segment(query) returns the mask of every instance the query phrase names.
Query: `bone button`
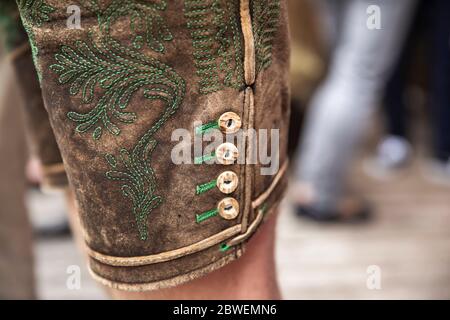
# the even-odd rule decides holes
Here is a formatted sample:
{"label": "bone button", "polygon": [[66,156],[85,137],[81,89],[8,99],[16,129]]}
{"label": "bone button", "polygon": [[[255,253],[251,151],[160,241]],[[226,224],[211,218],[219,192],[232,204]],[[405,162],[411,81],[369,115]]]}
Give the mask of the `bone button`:
{"label": "bone button", "polygon": [[225,143],[220,145],[219,145],[216,150],[216,155],[218,162],[224,165],[229,165],[234,164],[237,159],[238,159],[239,153],[238,149],[237,148],[234,144],[230,143]]}
{"label": "bone button", "polygon": [[227,134],[230,134],[238,132],[242,125],[242,123],[241,119],[236,113],[232,112],[227,112],[220,116],[220,117],[218,121],[219,125],[221,131]]}
{"label": "bone button", "polygon": [[217,186],[220,191],[225,194],[230,194],[234,192],[237,189],[239,180],[237,174],[231,171],[226,171],[219,175],[219,176],[217,180]]}
{"label": "bone button", "polygon": [[239,213],[239,204],[236,199],[232,198],[225,198],[219,202],[218,207],[219,214],[223,219],[228,220],[232,220],[238,217]]}

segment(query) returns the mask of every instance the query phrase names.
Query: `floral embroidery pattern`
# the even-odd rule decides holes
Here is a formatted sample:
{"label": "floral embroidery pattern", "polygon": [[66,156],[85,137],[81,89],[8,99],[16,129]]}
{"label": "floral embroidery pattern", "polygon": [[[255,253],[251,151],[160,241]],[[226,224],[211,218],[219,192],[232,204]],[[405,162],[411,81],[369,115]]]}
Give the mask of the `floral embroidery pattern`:
{"label": "floral embroidery pattern", "polygon": [[[98,1],[87,1],[88,8],[97,14],[101,33],[96,37],[90,35],[87,40],[76,42],[73,46],[63,45],[55,56],[56,61],[50,68],[58,77],[59,84],[68,85],[70,94],[80,96],[82,103],[90,106],[89,111],[85,113],[72,111],[67,114],[68,118],[78,124],[75,130],[81,133],[92,131],[93,139],[98,140],[102,137],[104,130],[114,135],[120,135],[119,123],[131,124],[138,118],[135,112],[127,111],[131,98],[140,94],[150,102],[157,100],[162,101],[165,107],[160,116],[130,150],[121,147],[118,155],[109,154],[105,157],[111,169],[105,174],[109,180],[121,182],[122,195],[131,200],[133,213],[141,240],[146,240],[148,236],[147,220],[150,212],[162,203],[162,197],[156,194],[157,185],[155,173],[150,164],[157,142],[154,138],[155,133],[173,116],[183,101],[186,88],[185,81],[170,67],[155,58],[143,54],[139,50],[144,43],[153,50],[159,52],[164,52],[163,41],[171,40],[172,36],[161,18],[156,17],[156,11],[165,9],[165,1],[154,1],[150,3],[142,1],[113,1],[104,9],[100,8]],[[130,27],[133,31],[133,46],[125,45],[112,37],[112,25],[121,18],[128,19]]]}
{"label": "floral embroidery pattern", "polygon": [[191,33],[192,40],[194,61],[196,66],[200,93],[206,94],[220,90],[225,87],[231,87],[239,89],[244,85],[243,64],[243,44],[242,33],[240,27],[239,0],[185,0],[185,16],[187,20],[187,25]]}
{"label": "floral embroidery pattern", "polygon": [[23,17],[33,25],[40,27],[45,22],[50,22],[50,16],[48,16],[56,10],[53,7],[49,5],[43,0],[17,0],[19,8]]}
{"label": "floral embroidery pattern", "polygon": [[252,0],[252,25],[254,34],[254,38],[256,54],[256,69],[258,73],[271,65],[272,59],[272,50],[273,44],[278,27],[280,15],[280,0]]}
{"label": "floral embroidery pattern", "polygon": [[141,49],[144,44],[156,52],[165,52],[164,42],[173,40],[173,37],[163,18],[161,17],[161,13],[167,9],[167,0],[155,0],[151,1],[139,0],[130,0],[126,1],[120,0],[112,0],[108,6],[104,9],[100,7],[98,0],[83,0],[86,7],[99,16],[99,24],[104,35],[110,35],[112,26],[122,18],[126,18],[129,22],[129,26],[132,38],[132,44],[135,49]]}

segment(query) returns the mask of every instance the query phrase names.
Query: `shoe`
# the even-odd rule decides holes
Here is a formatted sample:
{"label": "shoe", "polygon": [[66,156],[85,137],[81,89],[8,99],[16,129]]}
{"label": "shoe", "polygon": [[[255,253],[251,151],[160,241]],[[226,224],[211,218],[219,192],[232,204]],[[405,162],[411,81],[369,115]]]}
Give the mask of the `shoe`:
{"label": "shoe", "polygon": [[375,157],[369,160],[364,163],[364,170],[366,174],[376,179],[383,180],[392,178],[408,165],[411,159],[412,153],[412,146],[405,138],[398,136],[390,135],[386,137],[379,143]]}
{"label": "shoe", "polygon": [[450,159],[446,161],[435,159],[431,160],[427,161],[422,171],[424,178],[434,184],[436,184],[450,187]]}
{"label": "shoe", "polygon": [[371,218],[372,212],[371,207],[368,202],[360,198],[353,196],[349,196],[341,200],[336,209],[332,210],[326,210],[320,209],[312,204],[294,204],[297,216],[310,219],[316,222],[325,223],[338,223],[347,224],[367,222]]}

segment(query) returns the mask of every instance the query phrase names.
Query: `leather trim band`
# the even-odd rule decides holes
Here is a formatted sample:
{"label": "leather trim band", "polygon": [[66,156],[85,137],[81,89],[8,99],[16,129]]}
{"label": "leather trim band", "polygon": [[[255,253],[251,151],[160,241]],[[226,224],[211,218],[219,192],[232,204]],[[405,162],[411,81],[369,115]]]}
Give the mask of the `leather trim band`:
{"label": "leather trim band", "polygon": [[252,28],[252,21],[250,11],[250,0],[240,0],[240,6],[241,26],[244,39],[244,61],[245,81],[247,86],[253,85],[255,81],[256,77],[256,64],[255,53],[254,36]]}

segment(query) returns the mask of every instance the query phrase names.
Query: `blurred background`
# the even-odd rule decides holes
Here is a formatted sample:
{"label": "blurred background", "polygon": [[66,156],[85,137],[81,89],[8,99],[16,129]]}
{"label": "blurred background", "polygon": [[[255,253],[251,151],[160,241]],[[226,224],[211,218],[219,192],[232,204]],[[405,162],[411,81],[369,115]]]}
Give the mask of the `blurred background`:
{"label": "blurred background", "polygon": [[[292,44],[291,80],[292,86],[292,108],[290,138],[292,182],[282,207],[277,236],[277,268],[284,299],[450,299],[450,3],[446,0],[290,0]],[[3,45],[0,67],[0,299],[106,299],[105,293],[89,276],[82,254],[78,252],[69,230],[64,192],[42,193],[42,169],[24,129],[24,119],[21,106],[24,102],[7,45]],[[8,22],[1,18],[2,38],[7,39]],[[82,277],[79,283],[72,278],[78,274]]]}

